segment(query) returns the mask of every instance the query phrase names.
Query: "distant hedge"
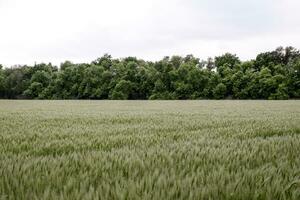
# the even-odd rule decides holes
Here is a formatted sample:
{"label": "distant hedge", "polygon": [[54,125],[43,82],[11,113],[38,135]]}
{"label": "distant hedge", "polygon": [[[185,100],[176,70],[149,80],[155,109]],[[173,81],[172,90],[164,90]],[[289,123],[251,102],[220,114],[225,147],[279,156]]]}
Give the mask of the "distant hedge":
{"label": "distant hedge", "polygon": [[228,53],[213,59],[201,60],[191,55],[183,57],[178,56],[166,57],[156,62],[151,62],[131,57],[120,59],[114,59],[107,54],[90,63],[76,64],[66,61],[58,67],[43,63],[32,66],[15,66],[8,68],[3,68],[0,64],[0,98],[19,99],[287,99],[300,97],[300,51],[292,47],[280,47],[273,51],[260,54],[253,60],[243,62],[235,55]]}

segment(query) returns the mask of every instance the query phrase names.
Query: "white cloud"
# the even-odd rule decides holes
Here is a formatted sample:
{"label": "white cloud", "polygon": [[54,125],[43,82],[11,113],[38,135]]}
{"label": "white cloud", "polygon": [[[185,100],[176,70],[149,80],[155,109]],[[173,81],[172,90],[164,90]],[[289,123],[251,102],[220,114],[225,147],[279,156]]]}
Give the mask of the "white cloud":
{"label": "white cloud", "polygon": [[227,52],[234,52],[243,59],[253,58],[259,52],[273,49],[280,45],[290,45],[300,48],[300,15],[297,10],[300,6],[299,0],[230,0],[226,1],[212,0],[116,0],[105,1],[97,0],[0,0],[0,63],[8,65],[17,64],[31,64],[35,62],[51,62],[58,64],[65,60],[71,60],[75,62],[89,62],[106,53],[111,53],[114,57],[137,56],[145,59],[154,60],[159,59],[166,55],[178,54],[182,55],[191,53],[202,58],[218,55]]}

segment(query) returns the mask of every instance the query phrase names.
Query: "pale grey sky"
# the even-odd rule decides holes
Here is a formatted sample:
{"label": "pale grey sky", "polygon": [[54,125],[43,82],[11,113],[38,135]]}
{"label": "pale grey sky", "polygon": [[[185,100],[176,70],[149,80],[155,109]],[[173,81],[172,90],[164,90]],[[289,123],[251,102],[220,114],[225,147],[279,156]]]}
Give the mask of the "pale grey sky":
{"label": "pale grey sky", "polygon": [[148,60],[158,60],[167,55],[181,55],[192,54],[203,59],[227,52],[236,53],[242,60],[254,58],[257,53],[274,49],[278,46],[293,46],[300,49],[300,0],[294,0],[104,0],[0,0],[0,63],[7,66],[15,64],[32,64],[36,62],[51,62],[55,64],[68,60],[75,62],[89,62],[106,53],[110,54],[114,57],[136,56]]}

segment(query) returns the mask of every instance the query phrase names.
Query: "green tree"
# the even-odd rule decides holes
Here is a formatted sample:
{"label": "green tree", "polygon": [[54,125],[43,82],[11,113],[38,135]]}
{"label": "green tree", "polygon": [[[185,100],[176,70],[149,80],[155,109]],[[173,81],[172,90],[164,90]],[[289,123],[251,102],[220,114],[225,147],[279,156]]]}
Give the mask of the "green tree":
{"label": "green tree", "polygon": [[51,75],[51,71],[50,73],[43,70],[39,71],[36,71],[32,76],[29,87],[25,90],[23,94],[28,97],[31,98],[37,98],[44,99],[51,98],[51,96],[49,93],[49,92],[44,91],[49,85],[52,79]]}
{"label": "green tree", "polygon": [[5,93],[4,95],[5,91],[5,76],[3,68],[3,67],[0,63],[0,98],[4,98],[5,96],[4,97]]}
{"label": "green tree", "polygon": [[219,83],[213,91],[214,98],[217,99],[221,99],[225,98],[227,91],[226,85],[222,83]]}
{"label": "green tree", "polygon": [[192,55],[165,57],[157,62],[145,61],[132,56],[120,59],[113,59],[110,55],[106,54],[90,63],[76,64],[69,61],[62,62],[59,69],[50,63],[42,63],[31,66],[16,66],[8,68],[0,67],[0,98],[29,98],[52,99],[214,99],[230,98],[243,99],[277,99],[300,98],[300,51],[292,47],[280,47],[272,51],[258,54],[255,60],[241,62],[236,55],[228,53],[208,60],[202,61]]}
{"label": "green tree", "polygon": [[216,68],[217,66],[217,69],[226,64],[228,67],[232,69],[235,65],[241,63],[240,59],[235,55],[233,54],[227,53],[221,56],[215,57],[215,63],[214,61]]}
{"label": "green tree", "polygon": [[30,82],[30,78],[28,75],[30,68],[31,67],[25,66],[13,66],[15,67],[8,68],[4,70],[5,81],[4,82],[5,92],[5,96],[8,98],[16,99],[17,98],[24,98],[23,92],[25,91],[28,86]]}
{"label": "green tree", "polygon": [[288,64],[287,82],[288,92],[290,97],[295,98],[300,98],[300,58],[296,58]]}
{"label": "green tree", "polygon": [[115,87],[112,92],[111,97],[111,99],[120,100],[124,100],[128,99],[129,96],[132,91],[132,83],[130,81],[122,80],[115,86]]}
{"label": "green tree", "polygon": [[278,100],[282,100],[287,99],[289,98],[288,91],[288,87],[284,84],[279,84],[277,88],[275,93],[272,93],[269,97],[269,99]]}

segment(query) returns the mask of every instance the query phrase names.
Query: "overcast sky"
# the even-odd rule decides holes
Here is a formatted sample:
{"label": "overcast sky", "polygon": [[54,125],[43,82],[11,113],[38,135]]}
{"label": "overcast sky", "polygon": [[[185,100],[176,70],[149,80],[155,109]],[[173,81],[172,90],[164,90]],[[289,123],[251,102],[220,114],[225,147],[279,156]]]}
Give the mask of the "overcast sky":
{"label": "overcast sky", "polygon": [[5,65],[22,64],[31,64],[35,62],[51,62],[55,64],[68,60],[75,62],[89,62],[106,53],[110,54],[114,57],[136,56],[148,60],[158,60],[167,55],[181,55],[192,54],[205,60],[208,56],[215,56],[227,52],[235,53],[243,60],[254,58],[257,53],[274,49],[278,46],[293,46],[300,49],[300,0],[294,0],[0,0],[0,63]]}

